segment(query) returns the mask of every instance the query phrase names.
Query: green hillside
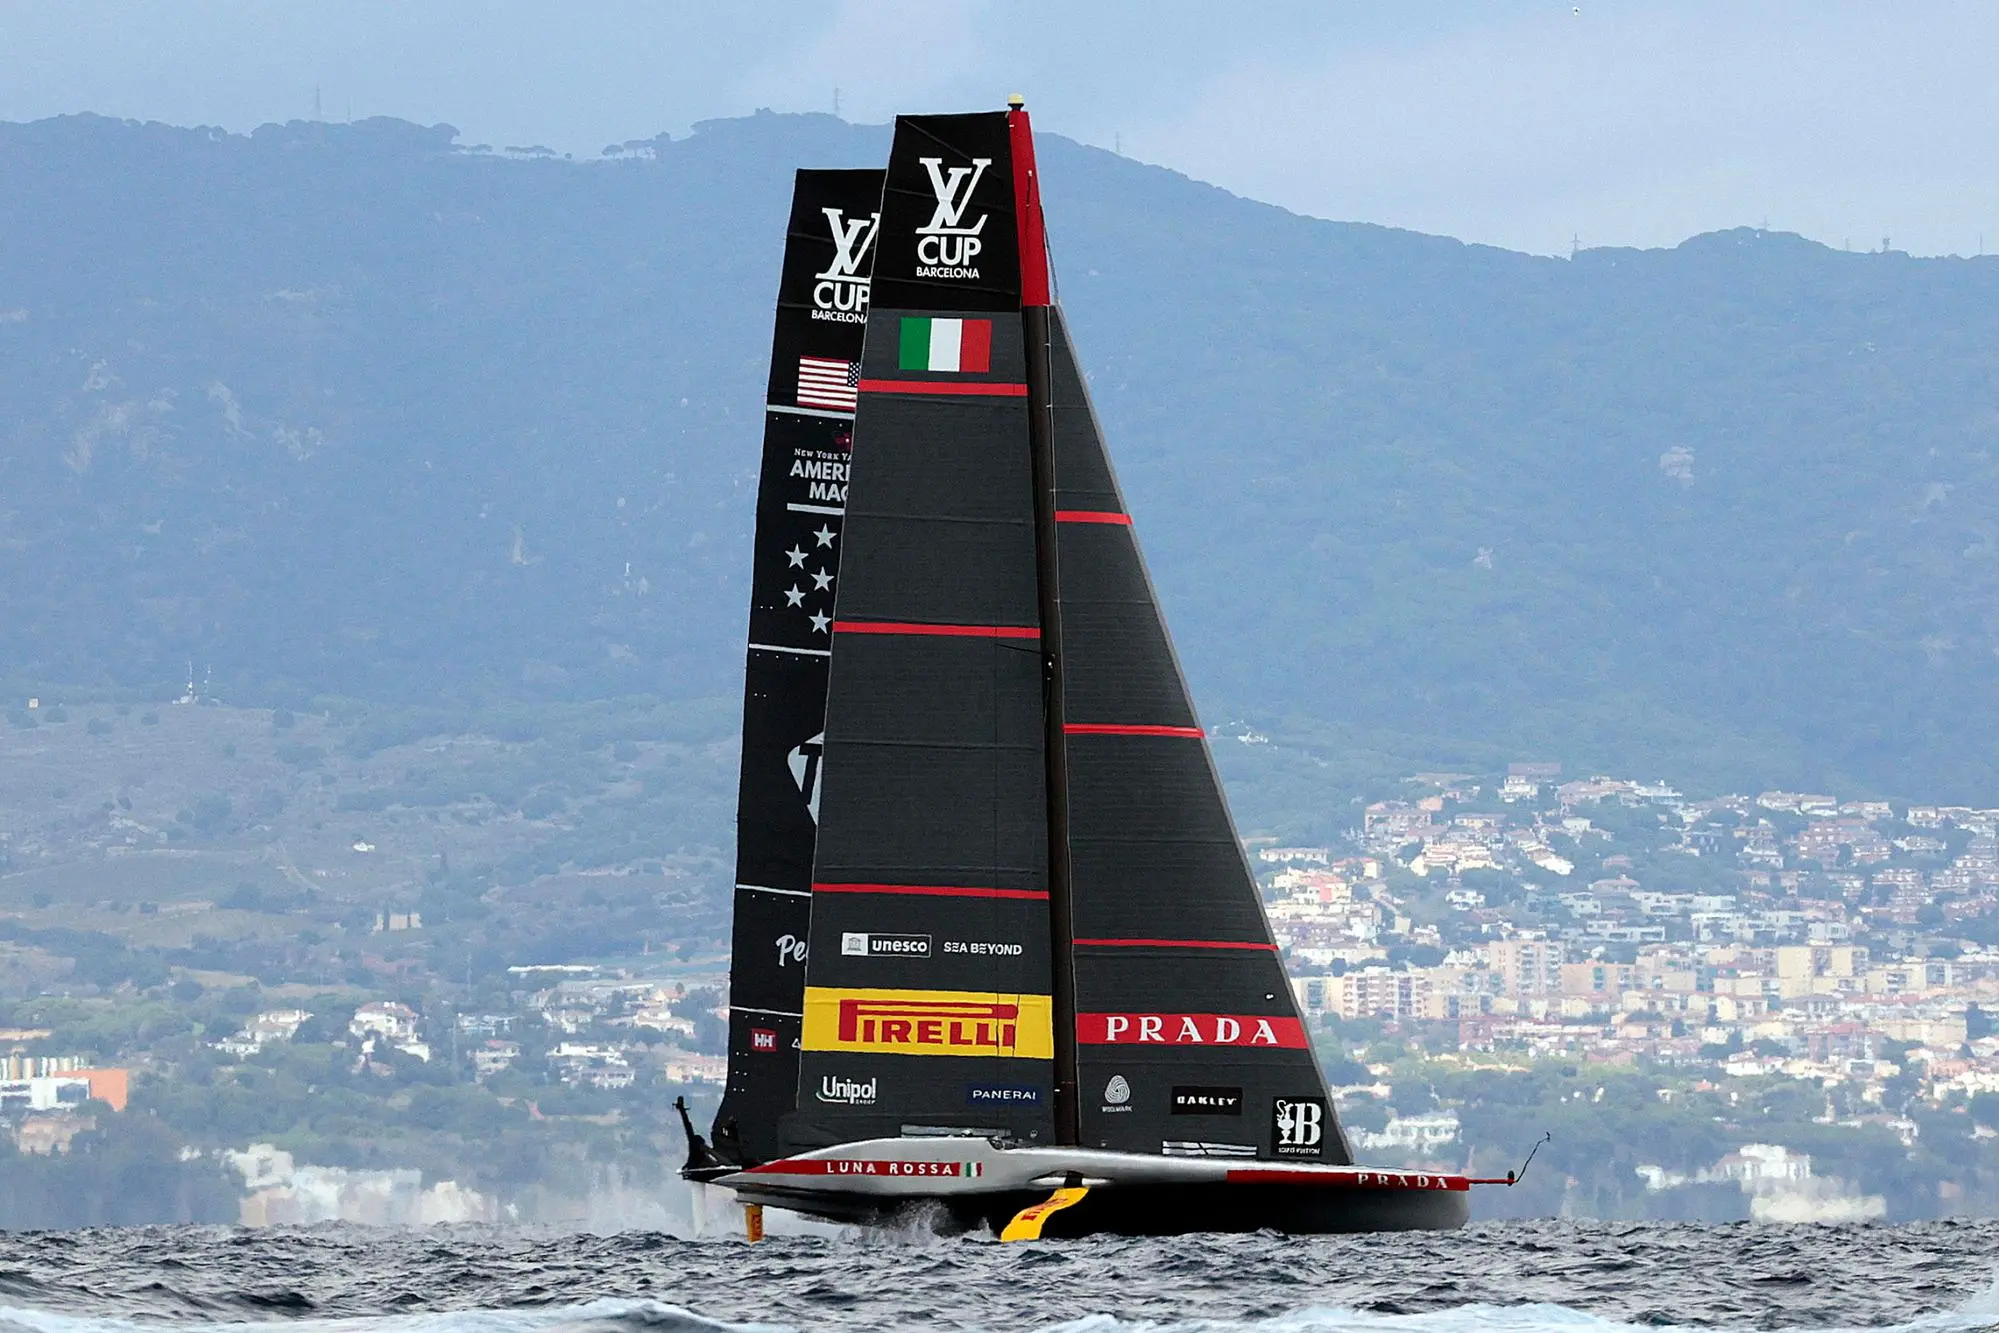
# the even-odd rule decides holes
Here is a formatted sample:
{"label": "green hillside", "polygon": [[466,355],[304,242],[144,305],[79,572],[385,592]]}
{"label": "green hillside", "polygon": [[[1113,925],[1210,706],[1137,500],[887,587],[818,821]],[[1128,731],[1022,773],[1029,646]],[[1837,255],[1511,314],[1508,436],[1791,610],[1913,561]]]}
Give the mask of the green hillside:
{"label": "green hillside", "polygon": [[[1689,787],[1791,784],[1999,804],[1990,752],[1999,733],[1999,261],[1840,253],[1793,237],[1745,230],[1698,237],[1673,250],[1535,258],[1382,228],[1307,219],[1054,138],[1043,151],[1060,284],[1180,648],[1210,722],[1245,721],[1273,744],[1222,747],[1246,824],[1333,828],[1370,775],[1528,757],[1666,775]],[[180,693],[189,663],[227,703],[300,707],[330,695],[389,714],[643,696],[724,718],[739,676],[760,387],[790,169],[879,161],[887,135],[824,118],[758,115],[585,163],[469,151],[445,126],[292,124],[242,136],[82,117],[0,127],[0,684],[6,697],[159,699]]]}

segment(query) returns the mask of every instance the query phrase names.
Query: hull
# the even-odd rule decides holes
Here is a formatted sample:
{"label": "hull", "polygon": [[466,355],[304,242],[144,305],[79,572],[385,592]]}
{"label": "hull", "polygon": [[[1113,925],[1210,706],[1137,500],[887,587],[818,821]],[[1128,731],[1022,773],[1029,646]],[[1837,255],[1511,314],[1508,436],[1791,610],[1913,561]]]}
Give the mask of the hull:
{"label": "hull", "polygon": [[1265,1230],[1294,1234],[1456,1229],[1468,1221],[1470,1181],[1462,1175],[1223,1158],[1157,1157],[1079,1148],[1006,1147],[985,1139],[942,1137],[881,1139],[842,1145],[715,1177],[712,1183],[734,1190],[742,1201],[849,1224],[883,1226],[925,1223],[944,1231],[1001,1231],[1013,1216],[1068,1183],[1089,1187],[1081,1201],[1049,1217],[1042,1236],[1075,1237],[1097,1234],[1145,1236]]}

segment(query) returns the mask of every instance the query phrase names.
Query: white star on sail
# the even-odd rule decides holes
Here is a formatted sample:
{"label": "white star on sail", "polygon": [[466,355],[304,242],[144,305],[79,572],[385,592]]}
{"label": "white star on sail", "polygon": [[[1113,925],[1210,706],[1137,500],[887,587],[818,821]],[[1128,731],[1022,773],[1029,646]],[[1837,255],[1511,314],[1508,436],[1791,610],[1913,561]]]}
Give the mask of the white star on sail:
{"label": "white star on sail", "polygon": [[817,540],[818,546],[829,548],[833,545],[836,534],[831,531],[829,527],[823,526],[813,534]]}
{"label": "white star on sail", "polygon": [[815,591],[827,589],[834,580],[834,576],[822,568],[812,575]]}
{"label": "white star on sail", "polygon": [[796,607],[801,606],[805,595],[803,591],[794,584],[785,594],[787,605]]}
{"label": "white star on sail", "polygon": [[786,552],[791,567],[803,568],[807,552],[795,546]]}
{"label": "white star on sail", "polygon": [[831,617],[823,613],[813,613],[810,618],[814,632],[827,633]]}

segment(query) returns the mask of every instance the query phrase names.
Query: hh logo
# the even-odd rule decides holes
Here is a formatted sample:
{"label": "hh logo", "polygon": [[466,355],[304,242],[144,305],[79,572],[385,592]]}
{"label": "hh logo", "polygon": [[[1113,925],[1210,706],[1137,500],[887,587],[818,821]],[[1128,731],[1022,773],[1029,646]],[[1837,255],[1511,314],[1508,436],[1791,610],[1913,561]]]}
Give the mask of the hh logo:
{"label": "hh logo", "polygon": [[1273,1102],[1273,1147],[1278,1156],[1322,1156],[1328,1111],[1326,1100],[1319,1098],[1276,1098]]}
{"label": "hh logo", "polygon": [[765,1028],[753,1028],[750,1032],[752,1051],[763,1053],[775,1052],[777,1050],[778,1036],[776,1030]]}
{"label": "hh logo", "polygon": [[925,1056],[974,1056],[1047,1059],[1053,1054],[1050,996],[890,989],[837,989],[807,986],[804,1013],[804,1049],[816,1051],[868,1052]]}
{"label": "hh logo", "polygon": [[927,171],[936,201],[930,223],[917,229],[917,276],[978,279],[978,269],[972,266],[983,248],[980,236],[989,215],[982,212],[969,226],[965,219],[977,187],[992,158],[974,158],[970,166],[954,166],[945,170],[941,156],[918,159]]}
{"label": "hh logo", "polygon": [[827,269],[816,274],[812,300],[818,309],[864,315],[868,304],[869,278],[863,267],[876,241],[879,213],[849,219],[838,209],[829,207],[822,210],[828,221],[835,253]]}

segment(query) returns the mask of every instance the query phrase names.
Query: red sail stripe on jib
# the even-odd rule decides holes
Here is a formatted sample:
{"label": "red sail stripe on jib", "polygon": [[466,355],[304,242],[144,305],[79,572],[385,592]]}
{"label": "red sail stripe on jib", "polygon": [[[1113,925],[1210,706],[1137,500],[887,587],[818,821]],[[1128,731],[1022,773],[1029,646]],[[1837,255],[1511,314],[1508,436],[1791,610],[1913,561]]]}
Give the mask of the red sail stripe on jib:
{"label": "red sail stripe on jib", "polygon": [[930,624],[910,622],[876,622],[835,620],[831,628],[838,633],[990,638],[1005,639],[1037,639],[1041,636],[1037,626],[981,626]]}
{"label": "red sail stripe on jib", "polygon": [[1277,948],[1273,943],[1256,941],[1228,941],[1150,938],[1078,938],[1073,941],[1077,946],[1102,947],[1150,947],[1273,951]]}
{"label": "red sail stripe on jib", "polygon": [[875,883],[840,883],[814,882],[813,892],[956,897],[974,898],[1046,900],[1050,895],[1044,890],[991,887],[912,885]]}
{"label": "red sail stripe on jib", "polygon": [[1266,1048],[1279,1049],[1305,1049],[1310,1046],[1303,1024],[1297,1017],[1202,1013],[1094,1013],[1076,1014],[1077,1041],[1084,1045]]}
{"label": "red sail stripe on jib", "polygon": [[898,393],[924,395],[1025,397],[1028,393],[1026,383],[893,380],[864,378],[859,381],[858,390],[867,393]]}
{"label": "red sail stripe on jib", "polygon": [[1199,727],[1151,724],[1068,723],[1063,726],[1066,735],[1120,735],[1170,737],[1199,739],[1204,737],[1204,731]]}
{"label": "red sail stripe on jib", "polygon": [[1057,510],[1054,515],[1057,522],[1131,526],[1132,520],[1128,514],[1112,511],[1068,510]]}

